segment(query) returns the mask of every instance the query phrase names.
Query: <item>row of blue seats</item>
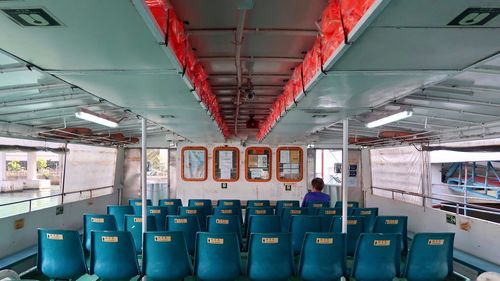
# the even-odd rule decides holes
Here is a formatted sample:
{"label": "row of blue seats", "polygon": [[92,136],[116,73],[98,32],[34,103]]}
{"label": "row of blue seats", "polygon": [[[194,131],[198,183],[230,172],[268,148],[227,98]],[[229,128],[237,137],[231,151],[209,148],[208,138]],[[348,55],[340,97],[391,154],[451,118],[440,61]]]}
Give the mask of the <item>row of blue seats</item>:
{"label": "row of blue seats", "polygon": [[[144,248],[141,271],[138,262],[131,233],[124,231],[91,231],[91,244],[90,267],[87,269],[79,235],[77,231],[39,229],[39,241],[38,270],[52,279],[74,279],[88,273],[93,274],[104,280],[126,280],[141,274],[152,280],[179,280],[193,274],[200,280],[215,281],[234,280],[243,274],[240,251],[240,245],[236,234],[199,232],[196,237],[196,247],[193,267],[183,233],[176,231],[144,232]],[[252,233],[249,238],[249,248],[246,274],[251,280],[262,281],[285,281],[296,274],[304,281],[338,280],[342,277],[352,277],[359,281],[388,280],[401,276],[410,281],[436,281],[443,280],[453,272],[452,256],[454,233],[421,233],[415,235],[412,244],[404,273],[401,274],[400,256],[401,234],[362,234],[358,240],[352,268],[349,273],[346,264],[345,234],[306,232],[300,251],[300,259],[297,272],[294,261],[293,240],[292,233],[277,233]]]}

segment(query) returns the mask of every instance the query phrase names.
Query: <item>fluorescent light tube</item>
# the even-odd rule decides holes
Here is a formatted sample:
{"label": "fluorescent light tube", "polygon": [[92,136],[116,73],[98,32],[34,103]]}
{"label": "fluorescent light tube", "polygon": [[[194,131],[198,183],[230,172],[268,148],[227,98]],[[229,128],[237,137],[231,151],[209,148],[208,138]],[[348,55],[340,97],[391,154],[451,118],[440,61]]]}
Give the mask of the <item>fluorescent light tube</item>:
{"label": "fluorescent light tube", "polygon": [[398,113],[373,121],[366,124],[366,127],[371,128],[379,127],[380,126],[397,121],[410,117],[413,115],[413,111],[403,111]]}
{"label": "fluorescent light tube", "polygon": [[105,126],[113,128],[118,127],[118,123],[103,116],[96,113],[94,113],[90,111],[81,109],[74,114],[78,118],[85,120]]}

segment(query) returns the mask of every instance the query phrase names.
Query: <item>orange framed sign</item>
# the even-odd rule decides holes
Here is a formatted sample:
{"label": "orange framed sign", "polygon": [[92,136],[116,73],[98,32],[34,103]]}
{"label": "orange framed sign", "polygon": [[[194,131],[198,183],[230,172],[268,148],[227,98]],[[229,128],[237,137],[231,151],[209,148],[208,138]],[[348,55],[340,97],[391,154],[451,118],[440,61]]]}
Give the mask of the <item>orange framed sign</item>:
{"label": "orange framed sign", "polygon": [[208,161],[208,152],[205,147],[197,146],[187,146],[182,148],[181,153],[181,178],[185,181],[204,181],[207,179]]}
{"label": "orange framed sign", "polygon": [[226,146],[221,146],[213,148],[213,177],[214,181],[221,182],[234,182],[239,180],[239,169],[240,171],[239,158],[240,152],[238,148],[234,147]]}
{"label": "orange framed sign", "polygon": [[266,182],[271,180],[272,168],[272,150],[267,147],[248,147],[245,151],[245,177],[247,181],[252,182]]}
{"label": "orange framed sign", "polygon": [[278,147],[276,154],[276,176],[279,181],[284,182],[300,182],[303,178],[303,149],[300,147]]}

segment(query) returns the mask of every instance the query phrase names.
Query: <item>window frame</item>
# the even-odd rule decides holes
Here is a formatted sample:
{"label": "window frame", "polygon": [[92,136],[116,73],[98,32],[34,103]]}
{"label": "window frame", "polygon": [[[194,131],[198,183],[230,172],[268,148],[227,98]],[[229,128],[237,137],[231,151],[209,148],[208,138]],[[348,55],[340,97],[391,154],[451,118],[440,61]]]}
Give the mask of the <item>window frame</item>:
{"label": "window frame", "polygon": [[[235,182],[239,181],[240,177],[240,151],[237,147],[231,146],[218,146],[213,148],[212,163],[212,176],[214,181],[219,182]],[[232,151],[236,153],[236,178],[234,179],[221,179],[217,177],[216,176],[216,167],[217,169],[216,160],[216,156],[218,151]]]}
{"label": "window frame", "polygon": [[[281,146],[283,147],[278,147],[276,151],[276,177],[279,182],[291,183],[298,182],[302,181],[304,178],[304,153],[302,147],[296,146]],[[299,168],[300,178],[298,179],[285,179],[280,176],[280,163],[281,165],[280,158],[280,154],[282,150],[286,150],[290,151],[295,150],[299,151]]]}
{"label": "window frame", "polygon": [[[206,181],[208,177],[208,150],[206,147],[200,146],[186,146],[181,149],[181,177],[183,181],[192,182],[199,182]],[[203,150],[205,153],[204,161],[205,160],[204,176],[203,178],[195,179],[190,179],[185,177],[184,170],[184,152],[187,150]]]}
{"label": "window frame", "polygon": [[[272,177],[272,150],[270,147],[264,146],[252,146],[245,149],[245,179],[249,182],[267,182],[271,181]],[[249,169],[248,162],[249,151],[256,149],[262,149],[267,150],[269,151],[268,168],[269,170],[267,179],[252,179],[248,177],[248,173]]]}

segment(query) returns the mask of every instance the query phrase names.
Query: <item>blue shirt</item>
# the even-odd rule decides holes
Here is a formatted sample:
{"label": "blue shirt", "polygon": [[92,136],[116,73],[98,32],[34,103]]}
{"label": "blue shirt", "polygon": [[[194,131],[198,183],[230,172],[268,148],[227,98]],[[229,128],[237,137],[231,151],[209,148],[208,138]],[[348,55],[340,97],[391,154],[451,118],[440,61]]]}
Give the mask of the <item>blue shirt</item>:
{"label": "blue shirt", "polygon": [[307,207],[308,202],[325,202],[329,203],[330,201],[330,196],[324,193],[320,192],[308,192],[304,197],[304,198],[302,202],[302,207]]}

